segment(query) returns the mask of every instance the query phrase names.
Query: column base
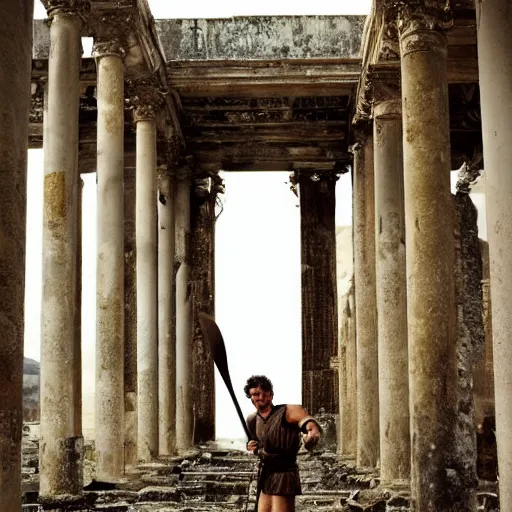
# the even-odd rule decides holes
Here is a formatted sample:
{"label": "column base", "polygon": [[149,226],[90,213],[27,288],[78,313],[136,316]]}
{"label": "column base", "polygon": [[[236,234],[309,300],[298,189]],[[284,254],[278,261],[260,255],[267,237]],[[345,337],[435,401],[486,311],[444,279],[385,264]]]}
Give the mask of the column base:
{"label": "column base", "polygon": [[394,492],[408,492],[410,489],[410,483],[409,479],[398,479],[394,480],[386,481],[381,479],[380,486],[381,488],[387,490]]}

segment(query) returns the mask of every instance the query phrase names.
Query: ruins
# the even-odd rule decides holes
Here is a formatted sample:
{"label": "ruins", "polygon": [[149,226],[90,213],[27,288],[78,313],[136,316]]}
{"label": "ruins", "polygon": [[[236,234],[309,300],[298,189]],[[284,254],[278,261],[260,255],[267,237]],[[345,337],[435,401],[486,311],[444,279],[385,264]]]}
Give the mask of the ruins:
{"label": "ruins", "polygon": [[[199,330],[197,312],[214,313],[215,204],[224,187],[219,171],[287,171],[300,200],[302,284],[302,394],[304,406],[332,427],[337,420],[337,452],[328,449],[300,458],[306,477],[302,510],[498,511],[512,511],[512,382],[510,369],[512,324],[508,303],[512,290],[512,235],[511,114],[512,35],[509,0],[374,0],[370,16],[287,16],[199,20],[154,20],[146,0],[43,0],[49,20],[33,20],[33,0],[2,0],[0,7],[0,283],[0,512],[36,511],[144,511],[249,509],[254,493],[254,467],[245,453],[215,448],[215,395],[204,391],[204,383],[214,380],[213,362]],[[27,149],[44,148],[43,290],[40,377],[40,425],[22,425]],[[96,407],[94,445],[84,445],[81,411],[81,218],[81,173],[97,173]],[[335,185],[341,173],[353,175],[354,277],[348,293],[339,304],[336,285]],[[468,194],[485,168],[488,244],[478,238],[477,212]],[[82,57],[82,37],[94,38],[93,57]],[[456,195],[450,192],[450,171],[460,170]],[[25,475],[37,475],[31,485],[26,485]]]}

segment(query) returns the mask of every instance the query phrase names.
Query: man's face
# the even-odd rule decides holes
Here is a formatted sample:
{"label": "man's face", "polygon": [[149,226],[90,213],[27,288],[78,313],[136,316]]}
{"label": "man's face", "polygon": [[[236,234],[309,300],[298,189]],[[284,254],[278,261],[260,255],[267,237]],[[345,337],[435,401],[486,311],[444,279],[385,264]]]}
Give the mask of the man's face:
{"label": "man's face", "polygon": [[250,397],[253,404],[258,411],[263,411],[267,409],[272,403],[273,393],[269,391],[264,391],[259,386],[254,388],[250,388],[249,391]]}

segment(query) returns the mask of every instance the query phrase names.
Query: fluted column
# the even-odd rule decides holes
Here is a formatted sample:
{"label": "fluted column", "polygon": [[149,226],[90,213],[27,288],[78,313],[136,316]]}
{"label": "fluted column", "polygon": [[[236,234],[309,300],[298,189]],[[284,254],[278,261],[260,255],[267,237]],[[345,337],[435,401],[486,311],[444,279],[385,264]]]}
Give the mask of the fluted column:
{"label": "fluted column", "polygon": [[301,217],[301,280],[302,312],[302,404],[312,414],[317,414],[322,407],[326,413],[334,414],[338,412],[337,374],[330,364],[332,356],[337,355],[338,333],[336,264],[335,190],[338,176],[330,171],[316,174],[301,172],[299,176],[300,207]]}
{"label": "fluted column", "polygon": [[454,402],[457,383],[455,341],[456,335],[453,276],[454,247],[453,224],[454,212],[450,194],[450,144],[446,37],[438,28],[445,15],[446,2],[420,2],[413,7],[405,7],[399,18],[401,58],[401,77],[403,108],[404,193],[405,200],[409,367],[411,450],[411,478],[412,510],[444,512],[453,509],[447,472],[447,457],[450,451],[454,424]]}
{"label": "fluted column", "polygon": [[375,220],[373,139],[370,134],[366,135],[361,134],[360,140],[354,147],[353,204],[354,248],[354,276],[356,319],[357,353],[357,436],[356,463],[358,467],[375,467],[379,458],[379,400],[377,331],[376,318],[375,241]]}
{"label": "fluted column", "polygon": [[135,170],[131,168],[125,168],[123,185],[124,189],[124,255],[125,259],[124,276],[124,320],[125,324],[124,335],[124,364],[125,424],[125,446],[124,450],[125,466],[133,466],[137,461],[137,424],[138,420],[137,405],[137,306],[136,299],[137,293],[136,284],[136,251],[135,228],[136,205],[135,182]]}
{"label": "fluted column", "polygon": [[477,26],[484,163],[487,177],[486,194],[490,265],[490,285],[492,297],[492,325],[497,443],[498,449],[500,510],[512,510],[512,370],[510,364],[512,357],[512,316],[510,299],[512,295],[512,151],[511,143],[512,129],[512,45],[511,6],[509,0],[476,1],[478,21]]}
{"label": "fluted column", "polygon": [[81,393],[81,360],[79,331],[80,311],[77,307],[79,270],[78,217],[79,191],[78,156],[79,71],[80,69],[82,15],[86,2],[78,2],[73,10],[64,2],[56,2],[48,13],[51,20],[50,43],[52,50],[49,55],[47,109],[45,117],[45,146],[43,237],[43,288],[41,330],[41,427],[40,450],[40,494],[43,501],[62,495],[80,495],[83,487],[83,441],[79,419],[76,415]]}
{"label": "fluted column", "polygon": [[176,221],[176,258],[177,262],[176,285],[176,449],[182,454],[193,447],[193,418],[192,385],[192,306],[190,288],[190,200],[191,186],[189,173],[183,172],[178,178],[176,185],[175,217]]}
{"label": "fluted column", "polygon": [[118,41],[99,41],[95,42],[94,51],[97,67],[97,156],[97,286],[96,385],[96,408],[95,423],[97,463],[96,474],[99,481],[116,481],[124,474],[124,295],[124,232],[123,211],[124,129],[124,75],[123,50]]}
{"label": "fluted column", "polygon": [[26,218],[26,187],[28,140],[28,125],[30,102],[30,79],[31,71],[33,0],[3,0],[0,4],[0,65],[1,69],[0,90],[0,207],[0,270],[1,282],[0,305],[0,411],[0,511],[5,512],[19,512],[21,508],[21,445],[23,414],[22,403],[23,379],[24,305]]}
{"label": "fluted column", "polygon": [[[396,88],[397,97],[382,99],[374,104],[373,118],[374,122],[375,223],[376,280],[379,380],[380,470],[381,486],[404,486],[408,484],[410,473],[409,401],[408,368],[405,231],[403,183],[402,120],[401,98]],[[389,91],[395,83],[381,88]]]}
{"label": "fluted column", "polygon": [[202,311],[214,316],[214,264],[215,242],[215,204],[217,192],[214,186],[213,178],[195,179],[191,197],[191,279],[192,305],[192,373],[194,414],[194,443],[201,444],[215,440],[215,390],[211,389],[208,393],[204,392],[205,386],[209,383],[214,381],[214,362],[207,342],[204,338],[199,325],[198,313]]}
{"label": "fluted column", "polygon": [[138,431],[137,452],[139,461],[150,461],[158,456],[158,336],[157,287],[157,206],[156,167],[157,163],[155,105],[142,98],[140,104],[135,108],[134,119],[136,126],[136,234],[137,310],[137,347]]}
{"label": "fluted column", "polygon": [[158,334],[159,340],[158,351],[159,381],[159,455],[171,455],[175,453],[176,441],[176,351],[175,322],[175,288],[174,260],[175,254],[175,182],[166,169],[161,171],[158,181],[158,216],[159,220],[158,239]]}

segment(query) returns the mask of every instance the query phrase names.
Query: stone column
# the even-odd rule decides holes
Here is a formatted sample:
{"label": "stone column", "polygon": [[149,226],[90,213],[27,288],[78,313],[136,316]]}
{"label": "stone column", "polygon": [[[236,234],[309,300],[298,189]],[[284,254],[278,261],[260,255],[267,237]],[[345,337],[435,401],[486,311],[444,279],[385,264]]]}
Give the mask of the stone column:
{"label": "stone column", "polygon": [[404,205],[403,186],[402,119],[401,101],[397,90],[398,98],[380,101],[374,104],[374,164],[375,186],[375,226],[376,281],[379,389],[380,467],[381,486],[407,486],[410,474],[409,396],[407,328],[406,262]]}
{"label": "stone column", "polygon": [[510,365],[512,354],[512,319],[510,300],[512,293],[512,194],[512,177],[510,170],[512,163],[512,149],[510,142],[512,131],[512,91],[510,86],[512,75],[512,28],[510,24],[510,2],[506,0],[477,1],[478,46],[484,163],[487,176],[487,217],[490,263],[490,278],[492,298],[492,331],[493,335],[496,423],[496,432],[498,451],[500,502],[500,510],[512,510],[512,372]]}
{"label": "stone column", "polygon": [[178,266],[176,276],[176,448],[180,453],[184,453],[193,447],[193,415],[192,392],[192,309],[190,282],[190,178],[189,173],[183,173],[178,178],[176,185],[175,217],[176,221],[176,258]]}
{"label": "stone column", "polygon": [[154,104],[143,103],[135,108],[134,117],[136,125],[136,244],[137,256],[136,261],[137,283],[137,333],[138,431],[137,452],[139,461],[150,461],[158,456],[158,349],[157,272],[157,208],[156,175],[157,158],[156,147],[156,125]]}
{"label": "stone column", "polygon": [[411,478],[412,510],[453,511],[448,492],[450,487],[447,477],[447,458],[451,445],[451,433],[454,427],[454,400],[457,383],[455,345],[456,340],[453,275],[454,246],[453,225],[454,211],[450,194],[450,142],[447,74],[447,42],[442,32],[431,28],[436,19],[442,19],[441,14],[419,2],[415,8],[404,9],[400,17],[401,77],[403,107],[404,195],[405,199],[407,280],[411,449]]}
{"label": "stone column", "polygon": [[316,174],[300,173],[299,184],[301,219],[301,254],[302,324],[302,403],[310,414],[317,414],[322,407],[326,413],[334,414],[338,412],[338,385],[336,372],[330,366],[331,357],[337,355],[338,335],[336,261],[335,198],[336,175],[329,173]]}
{"label": "stone column", "polygon": [[0,234],[2,241],[0,248],[0,266],[2,278],[2,292],[0,296],[0,360],[2,367],[0,375],[0,508],[3,512],[19,512],[21,508],[21,445],[23,414],[22,403],[23,377],[25,255],[26,223],[26,188],[28,137],[28,123],[30,103],[30,85],[32,50],[32,34],[33,0],[5,0],[0,3],[0,65],[2,72],[0,83],[0,166],[2,172],[0,178]]}
{"label": "stone column", "polygon": [[174,211],[175,199],[175,186],[174,179],[166,169],[161,171],[158,181],[158,296],[158,357],[159,437],[159,455],[174,455],[176,447],[176,359],[175,312],[176,305],[174,264],[175,248],[175,215]]}
{"label": "stone column", "polygon": [[82,236],[83,189],[84,183],[80,175],[78,178],[77,217],[77,239],[76,262],[76,281],[75,324],[74,355],[73,357],[75,369],[74,380],[74,411],[75,431],[77,436],[82,436],[82,317],[82,255],[83,251]]}
{"label": "stone column", "polygon": [[357,439],[356,464],[359,468],[375,467],[379,458],[379,399],[377,331],[376,316],[375,238],[373,137],[361,135],[360,140],[354,147],[353,201],[354,251],[354,276],[356,319],[357,347]]}
{"label": "stone column", "polygon": [[124,169],[124,76],[123,49],[117,41],[105,42],[95,41],[94,53],[97,65],[97,148],[97,273],[96,400],[95,424],[97,463],[96,474],[99,481],[117,481],[124,473],[124,273],[123,173]]}
{"label": "stone column", "polygon": [[125,321],[124,338],[124,390],[125,412],[125,446],[124,450],[125,466],[132,466],[137,463],[137,339],[137,308],[136,255],[135,222],[136,201],[135,192],[135,170],[131,168],[125,168],[124,173],[124,259],[125,263],[124,272],[124,317]]}
{"label": "stone column", "polygon": [[78,203],[79,199],[78,148],[79,78],[81,54],[81,36],[82,20],[80,12],[67,8],[61,3],[58,7],[49,10],[51,51],[49,56],[47,112],[45,116],[47,140],[45,146],[43,237],[43,285],[41,331],[41,427],[40,450],[40,496],[43,501],[63,495],[81,495],[83,485],[82,476],[83,440],[76,416],[81,383],[79,376],[81,371],[80,341],[77,330],[80,312],[77,308]]}
{"label": "stone column", "polygon": [[195,180],[191,200],[191,258],[192,324],[193,328],[192,341],[192,372],[194,415],[194,444],[201,444],[215,440],[215,391],[213,387],[208,393],[204,393],[205,385],[214,382],[215,377],[213,360],[207,343],[204,339],[199,325],[198,312],[202,311],[214,316],[214,262],[215,240],[215,208],[216,192],[213,186],[213,180],[209,178]]}
{"label": "stone column", "polygon": [[357,435],[357,376],[356,372],[357,364],[355,319],[354,288],[353,283],[344,298],[345,303],[342,315],[342,324],[339,343],[339,364],[340,368],[339,383],[340,394],[339,401],[339,423],[338,452],[343,461],[355,461],[356,457]]}

